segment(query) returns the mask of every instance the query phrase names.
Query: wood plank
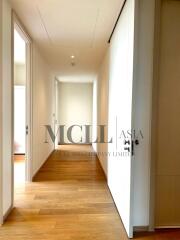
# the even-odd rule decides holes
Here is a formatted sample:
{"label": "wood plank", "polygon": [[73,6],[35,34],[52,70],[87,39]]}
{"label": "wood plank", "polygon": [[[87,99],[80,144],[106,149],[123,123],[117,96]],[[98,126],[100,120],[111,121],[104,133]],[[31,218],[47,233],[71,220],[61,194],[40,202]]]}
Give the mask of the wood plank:
{"label": "wood plank", "polygon": [[[128,239],[107,186],[105,177],[98,160],[94,155],[90,156],[93,150],[90,146],[80,146],[67,145],[59,147],[62,149],[55,152],[53,154],[43,166],[37,175],[34,182],[18,185],[15,190],[15,207],[0,231],[0,240],[29,240],[33,239],[44,240],[108,240],[124,240]],[[141,234],[134,239],[163,239],[159,233],[157,235]],[[164,239],[180,239],[178,238],[167,238],[167,232]],[[175,236],[171,232],[169,236]],[[175,232],[178,237],[180,233]]]}

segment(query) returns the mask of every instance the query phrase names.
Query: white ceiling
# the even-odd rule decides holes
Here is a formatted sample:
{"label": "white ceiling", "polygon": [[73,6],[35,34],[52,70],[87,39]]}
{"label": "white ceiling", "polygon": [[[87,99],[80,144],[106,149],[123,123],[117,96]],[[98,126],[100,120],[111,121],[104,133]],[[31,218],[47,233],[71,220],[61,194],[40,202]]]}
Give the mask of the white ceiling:
{"label": "white ceiling", "polygon": [[[121,8],[123,4],[124,0],[10,0],[15,11],[28,30],[31,36],[41,49],[41,51],[48,62],[52,67],[56,74],[61,79],[68,79],[68,77],[72,77],[76,78],[85,76],[86,78],[91,80],[96,73],[108,46],[107,42],[111,33]],[[71,66],[71,55],[75,55],[75,66]]]}

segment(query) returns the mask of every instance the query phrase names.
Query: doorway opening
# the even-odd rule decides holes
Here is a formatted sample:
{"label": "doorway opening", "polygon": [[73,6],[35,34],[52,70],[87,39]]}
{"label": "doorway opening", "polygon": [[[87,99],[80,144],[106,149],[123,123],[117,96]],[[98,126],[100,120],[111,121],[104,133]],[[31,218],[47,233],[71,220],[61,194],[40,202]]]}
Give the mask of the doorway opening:
{"label": "doorway opening", "polygon": [[[55,146],[56,149],[59,149],[61,145],[73,144],[84,145],[91,145],[92,139],[93,112],[93,82],[80,82],[64,81],[60,81],[56,79],[55,82],[55,133],[59,135],[56,137]],[[63,132],[60,135],[59,127],[64,125]],[[88,136],[86,133],[86,130],[85,125],[90,127]]]}
{"label": "doorway opening", "polygon": [[26,125],[26,43],[16,28],[14,28],[14,184],[16,188],[16,186],[25,182],[25,169],[26,149],[26,131],[25,133]]}
{"label": "doorway opening", "polygon": [[12,179],[14,187],[13,191],[16,193],[16,189],[27,181],[32,181],[31,167],[32,169],[31,159],[32,133],[31,135],[32,123],[31,115],[32,109],[31,98],[31,78],[32,74],[31,67],[32,56],[31,52],[32,48],[32,44],[31,40],[28,35],[24,30],[18,19],[17,19],[15,15],[13,17],[13,27],[12,31],[13,39],[13,51],[14,59],[12,69],[13,67],[13,87],[12,91],[14,108],[13,111],[13,140],[14,144],[13,155],[14,155],[13,160],[14,178]]}

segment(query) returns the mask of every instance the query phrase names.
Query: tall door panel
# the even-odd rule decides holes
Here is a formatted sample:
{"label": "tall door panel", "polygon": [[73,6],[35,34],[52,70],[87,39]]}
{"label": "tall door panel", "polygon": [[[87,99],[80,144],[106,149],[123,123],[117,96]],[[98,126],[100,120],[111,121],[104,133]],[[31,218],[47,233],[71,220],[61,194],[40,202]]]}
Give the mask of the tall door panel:
{"label": "tall door panel", "polygon": [[[126,133],[132,129],[132,105],[133,71],[134,43],[134,24],[135,2],[134,0],[127,0],[122,12],[111,42],[110,51],[110,70],[109,93],[109,140],[113,135],[113,143],[108,146],[109,155],[108,162],[108,184],[118,210],[126,230],[129,237],[132,237],[133,231],[131,222],[132,218],[131,213],[131,198],[132,188],[131,184],[132,170],[131,141],[131,137]],[[126,135],[127,139],[124,139]],[[126,145],[125,140],[127,140]]]}

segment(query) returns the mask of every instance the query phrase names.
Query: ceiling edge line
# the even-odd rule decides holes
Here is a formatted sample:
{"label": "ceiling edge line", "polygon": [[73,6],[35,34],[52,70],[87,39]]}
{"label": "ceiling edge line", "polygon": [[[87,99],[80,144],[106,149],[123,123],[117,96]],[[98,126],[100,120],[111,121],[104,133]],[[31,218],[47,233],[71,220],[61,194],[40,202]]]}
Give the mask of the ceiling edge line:
{"label": "ceiling edge line", "polygon": [[49,33],[47,29],[44,21],[42,15],[38,6],[36,6],[38,12],[41,22],[42,25],[44,29],[51,44],[52,44],[52,40]]}

